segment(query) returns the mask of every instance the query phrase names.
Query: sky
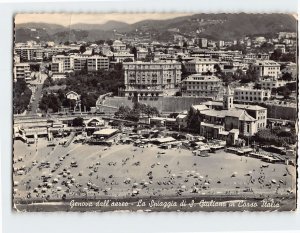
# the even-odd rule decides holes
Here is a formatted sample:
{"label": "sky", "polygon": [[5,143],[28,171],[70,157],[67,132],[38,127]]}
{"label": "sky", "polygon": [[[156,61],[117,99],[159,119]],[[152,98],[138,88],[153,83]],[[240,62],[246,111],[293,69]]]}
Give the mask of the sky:
{"label": "sky", "polygon": [[18,24],[32,22],[39,22],[46,23],[57,24],[65,26],[69,26],[71,24],[83,23],[92,24],[101,24],[105,23],[110,20],[120,21],[131,24],[140,21],[148,19],[155,19],[157,20],[174,18],[182,16],[192,15],[191,14],[183,13],[182,14],[178,13],[110,13],[88,14],[54,14],[44,13],[42,14],[36,13],[32,14],[17,14],[15,17],[15,23]]}

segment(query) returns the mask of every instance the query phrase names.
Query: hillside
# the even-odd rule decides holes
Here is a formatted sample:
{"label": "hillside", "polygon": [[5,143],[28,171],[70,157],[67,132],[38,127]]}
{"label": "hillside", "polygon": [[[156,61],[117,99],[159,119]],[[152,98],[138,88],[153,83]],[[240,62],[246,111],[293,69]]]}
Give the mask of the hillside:
{"label": "hillside", "polygon": [[74,24],[69,27],[65,27],[56,24],[36,23],[31,23],[16,25],[16,42],[23,42],[31,39],[36,40],[52,40],[58,42],[82,40],[89,41],[112,38],[114,30],[121,33],[125,33],[128,35],[135,35],[135,33],[144,33],[150,35],[153,39],[164,40],[171,40],[174,33],[179,33],[188,37],[193,36],[201,36],[217,40],[228,40],[237,39],[249,35],[258,35],[275,34],[281,31],[290,31],[295,32],[297,27],[297,21],[293,16],[286,14],[248,14],[244,13],[236,14],[223,14],[197,14],[189,16],[185,16],[172,19],[162,20],[145,20],[132,24],[116,21],[109,21],[103,24]]}

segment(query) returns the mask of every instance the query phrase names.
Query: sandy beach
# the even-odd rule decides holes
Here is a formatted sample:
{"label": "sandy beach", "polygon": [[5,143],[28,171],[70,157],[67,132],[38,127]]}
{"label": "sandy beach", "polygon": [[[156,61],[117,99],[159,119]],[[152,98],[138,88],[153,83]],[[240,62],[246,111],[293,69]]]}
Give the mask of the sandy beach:
{"label": "sandy beach", "polygon": [[[27,201],[74,199],[87,198],[85,199],[112,198],[122,199],[131,198],[152,198],[183,197],[190,198],[227,196],[254,197],[269,197],[281,195],[285,196],[294,190],[296,168],[290,165],[278,164],[267,164],[257,159],[228,153],[222,150],[215,153],[209,153],[208,157],[193,156],[192,151],[177,148],[164,150],[150,144],[144,148],[136,147],[130,144],[118,145],[111,147],[71,143],[67,148],[59,144],[59,139],[55,139],[56,146],[48,147],[46,139],[39,139],[37,144],[28,145],[20,141],[15,141],[14,148],[14,169],[23,168],[26,172],[22,175],[14,174],[14,198],[16,202]],[[71,167],[72,162],[77,164]]]}

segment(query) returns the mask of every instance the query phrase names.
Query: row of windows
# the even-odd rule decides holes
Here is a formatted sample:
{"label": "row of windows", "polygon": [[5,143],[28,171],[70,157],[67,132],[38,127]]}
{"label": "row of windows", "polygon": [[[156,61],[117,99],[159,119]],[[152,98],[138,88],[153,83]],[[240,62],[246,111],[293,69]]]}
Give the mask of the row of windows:
{"label": "row of windows", "polygon": [[248,96],[244,97],[245,96],[241,96],[240,98],[237,96],[235,96],[236,101],[237,100],[241,100],[239,99],[244,100],[256,101],[256,100],[260,101],[263,99],[259,97],[258,98],[254,97],[253,98],[251,97],[248,98]]}
{"label": "row of windows", "polygon": [[212,90],[216,90],[217,89],[213,87],[209,87],[205,86],[203,87],[195,86],[187,86],[187,89],[197,89],[210,90],[208,89]]}
{"label": "row of windows", "polygon": [[[261,95],[263,92],[259,91],[260,92],[240,92],[237,91],[233,94],[238,95],[244,95],[244,94],[245,93],[245,95]],[[264,94],[267,95],[267,92]]]}
{"label": "row of windows", "polygon": [[265,119],[267,117],[263,116],[259,116],[258,119],[259,120]]}

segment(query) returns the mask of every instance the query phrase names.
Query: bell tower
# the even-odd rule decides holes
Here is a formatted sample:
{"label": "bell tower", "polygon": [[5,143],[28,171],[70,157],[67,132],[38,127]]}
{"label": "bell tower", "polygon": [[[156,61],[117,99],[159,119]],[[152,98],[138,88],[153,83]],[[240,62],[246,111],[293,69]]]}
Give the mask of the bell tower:
{"label": "bell tower", "polygon": [[229,84],[226,88],[225,92],[223,96],[223,109],[224,109],[228,110],[233,108],[233,94],[231,88],[230,89]]}

